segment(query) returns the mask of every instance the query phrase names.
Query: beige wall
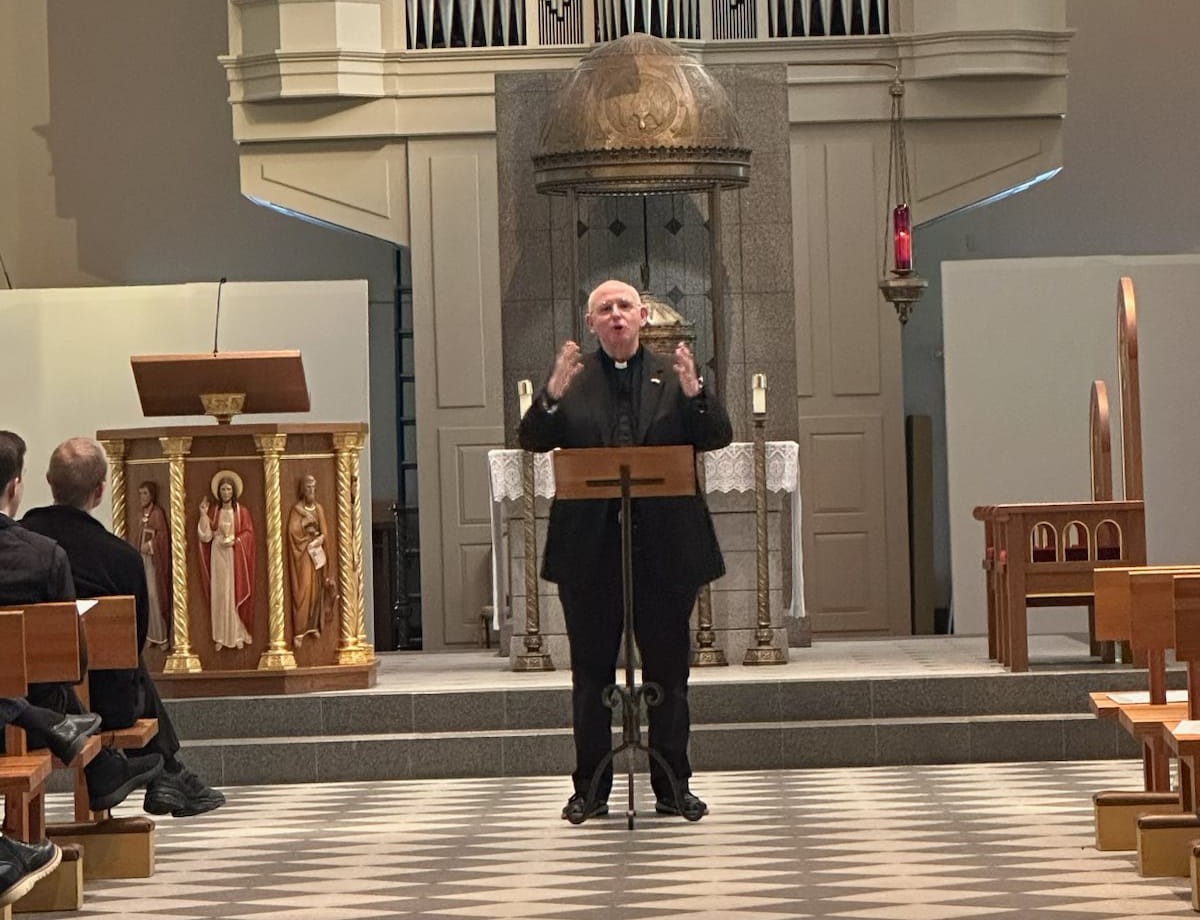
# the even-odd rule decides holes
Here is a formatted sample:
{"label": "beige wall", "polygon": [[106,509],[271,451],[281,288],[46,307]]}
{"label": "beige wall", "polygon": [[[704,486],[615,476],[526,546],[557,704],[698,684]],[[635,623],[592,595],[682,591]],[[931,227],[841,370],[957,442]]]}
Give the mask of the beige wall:
{"label": "beige wall", "polygon": [[967,586],[951,580],[950,531],[962,525],[963,509],[947,507],[942,322],[941,263],[964,259],[1200,252],[1200,189],[1195,180],[1196,150],[1200,143],[1200,106],[1195,97],[1194,36],[1200,33],[1200,5],[1191,0],[1068,0],[1067,25],[1077,31],[1070,45],[1069,109],[1063,129],[1064,170],[1055,178],[1013,197],[954,215],[918,229],[915,239],[917,268],[930,282],[930,288],[904,332],[905,411],[934,416],[937,603],[945,607],[964,590],[974,591],[975,570]]}
{"label": "beige wall", "polygon": [[0,0],[0,197],[0,252],[15,288],[161,283],[355,278],[368,280],[371,301],[373,398],[371,417],[377,499],[395,496],[391,328],[394,249],[369,238],[309,224],[256,206],[240,195],[237,148],[231,138],[227,83],[217,56],[227,50],[225,3],[214,0],[118,0],[101,4],[55,0]]}
{"label": "beige wall", "polygon": [[[1200,495],[1193,459],[1200,454],[1200,433],[1194,408],[1200,403],[1200,377],[1195,372],[1200,335],[1194,312],[1200,297],[1200,256],[1109,257],[968,261],[944,265],[948,485],[956,631],[966,634],[986,633],[981,524],[970,516],[978,504],[1044,501],[1085,501],[1090,499],[1089,400],[1092,379],[1107,381],[1114,433],[1114,494],[1121,498],[1120,389],[1117,367],[1117,287],[1122,274],[1133,278],[1136,295],[1148,559],[1156,563],[1193,563],[1200,559],[1200,532],[1195,525]],[[1030,630],[1088,629],[1084,611],[1068,616],[1042,611],[1030,616]]]}
{"label": "beige wall", "polygon": [[[0,328],[5,329],[5,360],[0,365],[0,393],[6,394],[0,426],[20,432],[28,446],[23,509],[49,503],[51,498],[43,476],[51,449],[66,438],[102,429],[197,423],[197,417],[146,419],[142,414],[128,355],[207,352],[213,345],[216,283],[199,284],[0,291]],[[220,349],[225,351],[285,348],[301,350],[312,403],[311,412],[255,416],[256,420],[286,422],[363,420],[367,411],[367,294],[365,281],[226,284],[221,292]],[[97,510],[97,516],[109,524],[108,504]]]}

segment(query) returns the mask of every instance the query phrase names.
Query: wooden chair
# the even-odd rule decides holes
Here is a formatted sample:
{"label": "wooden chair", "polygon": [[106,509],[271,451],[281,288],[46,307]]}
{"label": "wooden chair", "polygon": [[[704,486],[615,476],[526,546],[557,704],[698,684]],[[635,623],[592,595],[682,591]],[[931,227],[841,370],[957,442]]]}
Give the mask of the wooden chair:
{"label": "wooden chair", "polygon": [[[115,818],[108,812],[93,812],[90,808],[86,779],[81,769],[77,769],[74,780],[75,822],[49,825],[48,834],[59,845],[79,845],[85,849],[84,878],[141,878],[153,875],[155,862],[155,822],[143,815]],[[88,606],[82,616],[87,642],[89,671],[136,668],[138,664],[135,599],[131,596],[114,596],[79,602]],[[104,748],[142,748],[158,733],[157,719],[143,719],[128,728],[101,731],[99,738]],[[87,702],[87,681],[80,686],[80,697]]]}
{"label": "wooden chair", "polygon": [[[23,663],[18,666],[14,657],[2,659],[23,670],[25,686],[18,695],[25,696],[28,684],[43,682],[77,683],[80,679],[80,631],[75,604],[31,605],[23,610],[9,610],[0,616],[8,625],[9,635],[21,650]],[[10,792],[6,786],[6,829],[12,817],[14,835],[29,842],[46,837],[43,785],[55,761],[47,751],[28,752],[24,730],[10,724],[5,728],[7,756],[38,764],[40,780],[28,789],[18,788]],[[83,863],[80,847],[63,846],[63,858],[57,869],[37,884],[16,906],[17,911],[56,911],[81,909],[83,901]],[[88,739],[72,767],[90,762],[100,750],[100,740],[94,736]],[[11,617],[20,617],[19,634]],[[0,641],[0,648],[10,649],[9,641]],[[1,672],[9,673],[5,665]]]}
{"label": "wooden chair", "polygon": [[[45,836],[43,799],[44,786],[51,772],[51,759],[47,751],[25,753],[23,732],[15,726],[6,726],[6,755],[0,758],[0,790],[5,798],[4,832],[29,843],[40,840]],[[0,613],[0,696],[18,698],[26,696],[28,682],[25,655],[24,618],[20,612]]]}
{"label": "wooden chair", "polygon": [[1188,701],[1182,710],[1160,721],[1159,730],[1170,751],[1177,756],[1179,768],[1179,790],[1181,809],[1177,814],[1151,814],[1139,818],[1137,824],[1138,870],[1142,876],[1193,876],[1193,852],[1200,835],[1200,688],[1200,571],[1174,576],[1173,583],[1174,608],[1172,622],[1176,658],[1187,665]]}
{"label": "wooden chair", "polygon": [[[79,684],[79,694],[86,702],[88,682],[79,680],[79,635],[85,635],[89,671],[137,667],[138,659],[135,600],[131,595],[78,602],[87,608],[81,617],[76,602],[25,606],[24,624],[31,662],[43,661],[47,666],[45,670],[29,682],[54,681]],[[157,720],[141,720],[130,728],[102,732],[88,740],[83,753],[70,765],[53,760],[54,767],[72,771],[74,798],[74,822],[44,827],[48,836],[66,850],[81,847],[87,852],[81,868],[83,878],[144,878],[154,873],[155,823],[143,815],[115,818],[108,812],[91,812],[85,768],[104,747],[143,747],[157,732]]]}
{"label": "wooden chair", "polygon": [[1131,850],[1137,847],[1137,822],[1143,815],[1180,813],[1180,795],[1171,789],[1171,752],[1162,730],[1163,723],[1183,718],[1187,710],[1187,701],[1171,700],[1166,689],[1166,652],[1176,647],[1174,580],[1179,573],[1200,575],[1200,566],[1149,566],[1125,569],[1115,568],[1095,572],[1096,632],[1101,639],[1130,642],[1136,660],[1144,662],[1148,676],[1147,692],[1090,693],[1091,710],[1099,717],[1114,719],[1139,742],[1143,763],[1143,789],[1136,791],[1104,790],[1093,795],[1097,848],[1103,850]]}

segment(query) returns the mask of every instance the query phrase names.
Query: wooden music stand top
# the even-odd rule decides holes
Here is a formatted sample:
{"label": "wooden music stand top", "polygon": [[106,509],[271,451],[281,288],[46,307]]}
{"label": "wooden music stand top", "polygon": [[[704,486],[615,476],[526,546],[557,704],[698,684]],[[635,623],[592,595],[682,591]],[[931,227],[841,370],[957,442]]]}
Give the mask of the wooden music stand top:
{"label": "wooden music stand top", "polygon": [[240,413],[306,412],[311,408],[301,355],[298,350],[231,352],[131,356],[130,360],[143,412],[147,416],[202,415],[206,413],[200,394],[239,393],[246,395]]}
{"label": "wooden music stand top", "polygon": [[567,499],[621,498],[621,467],[628,466],[630,480],[629,498],[670,497],[696,494],[695,449],[689,445],[562,449],[554,452],[555,498]]}

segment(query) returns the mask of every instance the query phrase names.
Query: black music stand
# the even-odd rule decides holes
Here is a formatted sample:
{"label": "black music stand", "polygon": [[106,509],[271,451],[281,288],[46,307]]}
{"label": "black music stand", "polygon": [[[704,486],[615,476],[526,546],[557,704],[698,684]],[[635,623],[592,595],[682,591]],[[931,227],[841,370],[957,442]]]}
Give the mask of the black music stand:
{"label": "black music stand", "polygon": [[[595,769],[581,815],[569,817],[572,823],[582,823],[594,805],[602,771],[617,755],[627,750],[642,750],[657,760],[669,779],[678,812],[685,817],[678,779],[662,755],[642,741],[638,702],[644,698],[647,707],[657,705],[662,701],[662,689],[656,682],[635,686],[632,563],[632,532],[631,511],[633,498],[696,495],[695,451],[691,445],[570,449],[554,451],[555,500],[619,498],[621,502],[621,548],[623,599],[623,639],[625,658],[625,687],[613,683],[604,689],[604,704],[614,710],[621,706],[623,729],[622,742],[610,751]],[[628,761],[628,829],[634,827],[634,763],[631,755]]]}

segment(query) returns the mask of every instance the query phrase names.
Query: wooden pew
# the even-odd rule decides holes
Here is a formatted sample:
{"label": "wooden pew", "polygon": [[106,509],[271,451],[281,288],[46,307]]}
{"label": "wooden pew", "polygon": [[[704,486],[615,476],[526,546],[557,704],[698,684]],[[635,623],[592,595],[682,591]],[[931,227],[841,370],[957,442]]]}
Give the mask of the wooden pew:
{"label": "wooden pew", "polygon": [[[74,603],[31,605],[22,610],[5,609],[21,618],[20,638],[26,687],[18,695],[25,695],[28,684],[43,682],[77,683],[81,677],[78,614]],[[77,847],[63,847],[63,857],[58,867],[12,907],[15,912],[81,909],[83,900],[83,872],[82,851]],[[45,774],[36,791],[18,792],[6,796],[6,826],[11,805],[17,814],[14,819],[19,825],[15,835],[27,841],[42,839],[46,834],[43,785],[54,761],[47,751],[28,752],[24,730],[11,725],[6,728],[6,748],[10,756],[35,760],[44,766]],[[90,762],[101,748],[99,738],[90,737],[76,759],[77,764]]]}
{"label": "wooden pew", "polygon": [[1200,572],[1174,576],[1173,582],[1174,611],[1172,620],[1176,658],[1188,666],[1188,703],[1183,712],[1161,724],[1160,731],[1166,743],[1178,759],[1181,812],[1173,815],[1148,815],[1138,820],[1138,872],[1146,876],[1186,876],[1191,874],[1193,844],[1200,838],[1200,751]]}
{"label": "wooden pew", "polygon": [[[28,843],[44,838],[43,805],[44,786],[52,769],[48,752],[23,753],[23,732],[15,726],[7,726],[6,731],[6,755],[0,759],[0,790],[5,798],[4,832]],[[0,613],[0,696],[18,698],[26,694],[28,685],[25,655],[24,618],[20,612]]]}
{"label": "wooden pew", "polygon": [[[83,770],[77,768],[74,781],[75,822],[49,825],[49,837],[61,846],[78,845],[85,849],[84,878],[144,878],[153,874],[155,863],[155,822],[144,815],[114,818],[109,812],[91,812],[86,781]],[[91,605],[82,616],[88,643],[88,671],[135,668],[138,663],[135,599],[131,596],[117,596],[79,602]],[[128,728],[104,731],[100,733],[101,744],[112,748],[141,748],[157,733],[157,720],[140,720]],[[87,681],[81,685],[80,697],[87,701]]]}
{"label": "wooden pew", "polygon": [[1174,580],[1178,573],[1200,572],[1200,568],[1189,566],[1152,566],[1136,568],[1101,570],[1095,574],[1096,614],[1096,635],[1104,640],[1130,642],[1136,658],[1145,662],[1148,673],[1148,691],[1140,696],[1129,693],[1091,693],[1090,706],[1099,717],[1117,719],[1125,730],[1138,740],[1143,760],[1143,789],[1138,791],[1106,790],[1093,795],[1097,849],[1105,850],[1131,850],[1137,847],[1137,821],[1146,814],[1178,814],[1181,806],[1178,793],[1171,790],[1171,753],[1163,737],[1162,721],[1181,718],[1186,711],[1186,698],[1167,699],[1165,658],[1167,651],[1175,647],[1175,613]]}
{"label": "wooden pew", "polygon": [[[9,826],[11,802],[13,824],[21,824],[17,816],[28,815],[30,798],[43,796],[43,787],[50,774],[50,758],[45,753],[22,756],[8,754],[0,758],[0,792],[5,798],[5,832],[25,840],[40,839],[40,834],[35,838],[26,826],[18,834],[18,828]],[[0,696],[17,698],[25,696],[27,686],[25,672],[23,616],[19,613],[1,613],[0,618]],[[6,905],[0,911],[0,920],[11,920],[11,905]]]}
{"label": "wooden pew", "polygon": [[998,660],[1016,673],[1029,669],[1027,613],[1028,608],[1058,606],[1094,606],[1094,571],[1103,568],[1145,564],[1145,529],[1144,504],[1140,501],[1011,504],[980,506],[973,511],[976,519],[983,521],[991,540],[984,566],[989,568],[989,616]]}

